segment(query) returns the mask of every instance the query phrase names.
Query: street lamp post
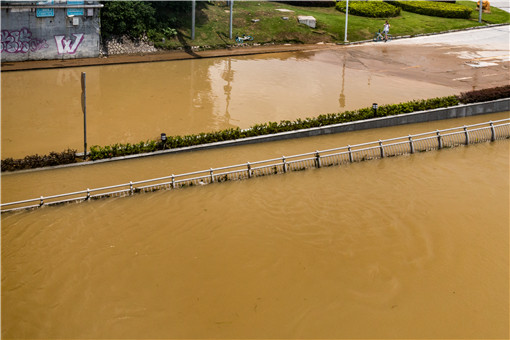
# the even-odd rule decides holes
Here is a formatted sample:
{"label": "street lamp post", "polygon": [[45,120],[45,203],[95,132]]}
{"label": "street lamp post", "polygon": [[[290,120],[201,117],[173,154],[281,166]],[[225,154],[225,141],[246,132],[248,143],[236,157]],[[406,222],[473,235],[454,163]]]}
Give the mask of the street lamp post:
{"label": "street lamp post", "polygon": [[192,30],[191,39],[194,40],[195,38],[195,15],[196,5],[195,0],[192,0]]}
{"label": "street lamp post", "polygon": [[84,150],[83,159],[86,160],[87,154],[87,132],[86,105],[86,73],[82,71],[81,76],[82,96],[82,109],[83,113],[84,131]]}
{"label": "street lamp post", "polygon": [[478,20],[480,24],[482,21],[482,13],[483,1],[481,0],[479,0],[479,20]]}
{"label": "street lamp post", "polygon": [[233,6],[234,0],[230,0],[230,16],[229,35],[229,39],[232,39],[232,30],[233,14]]}
{"label": "street lamp post", "polygon": [[344,42],[348,42],[347,37],[348,21],[348,12],[349,4],[349,0],[346,0],[346,8],[345,25],[345,31]]}

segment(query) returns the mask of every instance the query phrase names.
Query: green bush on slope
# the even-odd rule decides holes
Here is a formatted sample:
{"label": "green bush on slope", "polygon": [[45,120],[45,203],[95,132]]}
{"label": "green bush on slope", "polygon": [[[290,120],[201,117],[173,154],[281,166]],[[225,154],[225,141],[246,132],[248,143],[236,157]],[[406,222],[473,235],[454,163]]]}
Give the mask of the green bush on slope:
{"label": "green bush on slope", "polygon": [[[395,17],[400,15],[400,8],[395,6],[390,5],[382,1],[349,1],[349,14],[360,16],[378,18],[382,18]],[[342,12],[346,12],[346,1],[337,2],[336,9]]]}

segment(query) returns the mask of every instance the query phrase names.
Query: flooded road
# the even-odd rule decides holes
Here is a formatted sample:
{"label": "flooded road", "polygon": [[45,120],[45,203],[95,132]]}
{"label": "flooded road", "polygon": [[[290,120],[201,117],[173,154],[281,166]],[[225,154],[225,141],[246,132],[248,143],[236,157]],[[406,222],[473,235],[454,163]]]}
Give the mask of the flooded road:
{"label": "flooded road", "polygon": [[[206,186],[44,208],[36,211],[2,214],[2,336],[6,338],[405,338],[508,338],[509,170],[510,144],[505,140],[348,165]],[[2,198],[13,196],[18,191],[30,196],[30,185],[52,192],[86,186],[113,184],[130,180],[194,170],[238,162],[362,142],[509,117],[507,113],[255,145],[141,159],[82,167],[2,176]]]}
{"label": "flooded road", "polygon": [[[2,301],[2,338],[44,339],[75,338],[509,338],[509,214],[510,142],[506,140],[372,161],[205,186],[51,207],[1,215]],[[82,147],[82,115],[80,107],[80,72],[87,72],[89,145],[134,142],[157,137],[159,133],[184,134],[329,113],[380,104],[449,95],[489,84],[499,85],[509,80],[500,74],[491,75],[496,65],[481,69],[453,62],[458,56],[446,57],[453,67],[441,75],[424,47],[414,60],[405,60],[400,53],[383,46],[361,49],[344,49],[145,64],[2,73],[2,158]],[[266,159],[510,117],[509,112],[467,118],[259,144],[33,172],[2,174],[1,201],[6,202]]]}
{"label": "flooded road", "polygon": [[2,72],[2,89],[1,146],[2,158],[12,157],[18,158],[37,153],[41,154],[73,148],[81,152],[83,148],[83,114],[81,108],[81,72],[87,72],[87,141],[89,146],[122,143],[133,143],[158,138],[160,134],[177,135],[214,131],[232,127],[246,128],[258,123],[312,117],[323,114],[369,107],[374,103],[386,104],[458,94],[462,91],[507,84],[509,78],[500,70],[503,65],[479,69],[465,65],[465,60],[449,53],[457,50],[450,47],[413,47],[414,58],[408,56],[409,46],[389,45],[338,47],[324,50],[162,62],[28,71]]}
{"label": "flooded road", "polygon": [[[128,198],[109,199],[2,215],[2,338],[504,338],[508,338],[509,264],[509,142],[505,140],[362,163],[178,190],[136,195]],[[252,145],[239,152],[225,149],[212,152],[211,158],[227,155],[232,159],[269,153],[266,145]],[[129,170],[120,163],[105,164],[100,173],[111,177],[108,167],[121,175]],[[151,158],[153,166],[176,164],[165,157]],[[364,139],[374,140],[372,134],[385,135],[383,130],[361,132]],[[273,143],[275,152],[294,149],[293,141],[288,141],[289,147]],[[314,138],[314,145],[324,143],[341,135]],[[190,165],[195,153],[178,155]],[[25,175],[42,178],[51,171]],[[144,175],[155,170],[146,163]],[[64,171],[86,171],[82,168]]]}

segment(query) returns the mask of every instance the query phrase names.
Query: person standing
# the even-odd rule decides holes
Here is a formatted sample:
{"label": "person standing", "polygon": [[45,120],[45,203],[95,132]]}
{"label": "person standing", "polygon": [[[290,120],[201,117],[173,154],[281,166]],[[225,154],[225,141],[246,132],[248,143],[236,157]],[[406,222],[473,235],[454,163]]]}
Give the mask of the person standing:
{"label": "person standing", "polygon": [[384,39],[386,43],[387,40],[387,36],[389,32],[390,26],[390,25],[387,20],[386,21],[383,27]]}

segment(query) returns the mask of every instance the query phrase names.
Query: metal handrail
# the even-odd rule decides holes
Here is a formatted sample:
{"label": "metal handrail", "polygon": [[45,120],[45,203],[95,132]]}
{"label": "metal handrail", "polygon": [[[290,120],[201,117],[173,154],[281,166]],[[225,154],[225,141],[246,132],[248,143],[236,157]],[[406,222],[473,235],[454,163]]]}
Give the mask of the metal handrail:
{"label": "metal handrail", "polygon": [[[470,143],[469,133],[491,129],[491,142],[494,138],[495,128],[502,126],[510,126],[510,119],[502,119],[500,120],[487,122],[417,134],[369,142],[312,152],[233,165],[161,177],[97,188],[83,190],[67,193],[47,196],[0,204],[1,212],[34,208],[43,206],[107,196],[126,193],[132,194],[137,191],[164,186],[169,186],[173,188],[182,183],[191,182],[208,180],[210,184],[221,176],[246,173],[249,179],[254,171],[282,166],[283,172],[287,172],[289,165],[307,161],[317,161],[317,167],[321,167],[321,158],[325,157],[349,155],[349,161],[354,162],[353,154],[380,149],[380,158],[385,157],[385,147],[410,144],[409,153],[414,153],[414,144],[421,141],[438,140],[437,148],[442,149],[444,138],[456,135],[465,134],[465,145]],[[32,202],[39,202],[39,205],[29,205],[8,209],[4,208]],[[46,201],[71,196],[78,196],[59,201],[45,202]],[[124,188],[124,189],[112,191],[107,190]],[[377,157],[370,154],[370,158]],[[150,184],[143,186],[138,186],[142,184]]]}

